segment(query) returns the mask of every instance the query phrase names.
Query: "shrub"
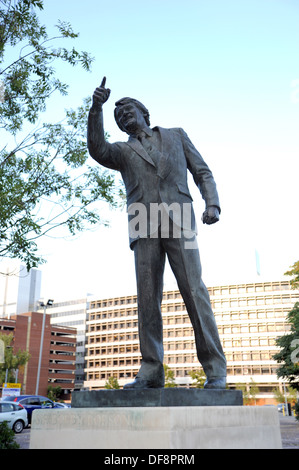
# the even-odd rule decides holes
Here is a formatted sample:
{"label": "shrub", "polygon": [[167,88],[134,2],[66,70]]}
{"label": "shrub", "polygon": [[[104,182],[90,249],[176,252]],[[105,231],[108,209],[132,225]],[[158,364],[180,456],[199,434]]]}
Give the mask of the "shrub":
{"label": "shrub", "polygon": [[0,449],[17,449],[21,446],[15,441],[15,436],[13,430],[9,428],[9,427],[6,421],[0,423]]}

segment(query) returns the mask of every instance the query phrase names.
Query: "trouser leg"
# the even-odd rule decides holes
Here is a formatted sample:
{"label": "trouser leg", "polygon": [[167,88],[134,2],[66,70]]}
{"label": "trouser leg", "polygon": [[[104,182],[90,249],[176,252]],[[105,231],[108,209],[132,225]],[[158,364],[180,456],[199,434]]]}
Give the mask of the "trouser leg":
{"label": "trouser leg", "polygon": [[178,285],[191,321],[194,329],[195,340],[198,358],[203,367],[205,373],[208,378],[215,377],[226,377],[226,362],[219,336],[217,327],[211,305],[208,291],[201,278],[201,263],[198,249],[186,249],[185,242],[191,240],[182,238],[163,239],[163,242],[171,267],[177,280]]}
{"label": "trouser leg", "polygon": [[165,262],[165,253],[158,238],[143,238],[136,241],[134,247],[135,263],[137,286],[138,310],[138,320],[140,347],[142,358],[142,362],[141,366],[137,377],[155,381],[158,385],[163,386],[164,382],[163,355],[163,327],[161,311],[161,305],[163,293],[163,277]]}

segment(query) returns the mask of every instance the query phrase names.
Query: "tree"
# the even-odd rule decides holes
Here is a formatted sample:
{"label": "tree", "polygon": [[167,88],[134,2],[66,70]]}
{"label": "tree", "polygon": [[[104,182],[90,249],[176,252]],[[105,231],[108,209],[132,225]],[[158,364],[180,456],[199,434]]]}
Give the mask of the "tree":
{"label": "tree", "polygon": [[285,379],[290,386],[298,391],[299,391],[299,302],[297,302],[287,316],[287,321],[290,326],[290,333],[280,337],[276,341],[276,345],[280,348],[279,352],[273,355],[273,359],[277,361],[280,365],[276,372],[277,376]]}
{"label": "tree", "polygon": [[4,341],[5,350],[4,359],[4,363],[0,363],[0,384],[5,383],[6,371],[8,371],[7,382],[15,382],[15,371],[26,364],[30,358],[30,354],[26,351],[21,351],[20,349],[15,353],[13,352],[13,348],[12,344],[13,340],[13,334],[5,335],[7,334],[0,334],[0,341]]}
{"label": "tree", "polygon": [[250,398],[249,391],[247,385],[248,384],[242,383],[237,383],[236,386],[236,390],[238,390],[242,391],[243,403],[244,405],[248,405],[250,402]]}
{"label": "tree", "polygon": [[255,382],[254,382],[252,378],[250,380],[250,384],[241,383],[237,383],[236,386],[236,390],[241,390],[242,392],[244,405],[248,405],[252,403],[253,400],[255,405],[256,405],[256,396],[259,392],[259,389]]}
{"label": "tree", "polygon": [[275,391],[274,389],[274,396],[277,403],[285,403],[285,400],[287,400],[287,403],[291,403],[293,405],[295,404],[297,397],[297,391],[295,390],[291,387],[287,387],[287,392],[285,397],[285,395],[283,392],[282,393],[278,387]]}
{"label": "tree", "polygon": [[98,211],[99,200],[115,206],[119,190],[111,173],[94,164],[87,165],[88,152],[86,142],[87,115],[90,105],[90,99],[84,99],[78,109],[67,111],[64,118],[58,122],[37,124],[40,114],[45,111],[49,99],[56,94],[66,95],[69,87],[57,77],[54,65],[62,62],[74,66],[80,66],[89,72],[93,59],[85,52],[78,52],[74,47],[69,50],[60,45],[61,41],[74,40],[78,37],[68,22],[57,21],[58,36],[49,37],[45,26],[41,25],[36,12],[43,9],[43,0],[1,0],[0,5],[0,199],[0,257],[15,257],[24,262],[28,270],[45,261],[38,251],[37,240],[55,229],[65,228],[67,233],[73,235],[79,231],[98,223],[104,223]]}
{"label": "tree", "polygon": [[120,389],[120,387],[117,378],[110,376],[106,382],[105,385],[105,389]]}
{"label": "tree", "polygon": [[249,405],[250,401],[249,391],[247,387],[247,384],[243,383],[237,383],[236,386],[236,390],[241,390],[242,394],[243,400],[244,405]]}
{"label": "tree", "polygon": [[164,364],[163,363],[165,378],[165,388],[172,388],[176,387],[174,372],[168,365]]}
{"label": "tree", "polygon": [[56,401],[61,397],[62,393],[62,388],[59,386],[54,387],[50,385],[49,385],[47,389],[47,397],[51,400],[55,402]]}
{"label": "tree", "polygon": [[[279,352],[272,356],[281,366],[277,370],[277,376],[285,379],[292,388],[299,391],[299,304],[297,301],[292,309],[288,314],[286,319],[290,326],[290,333],[278,338],[276,341],[276,345],[280,348]],[[285,273],[285,275],[294,277],[290,281],[292,289],[299,289],[299,260],[292,265],[290,270]]]}
{"label": "tree", "polygon": [[252,378],[251,378],[249,386],[249,391],[250,399],[253,400],[255,405],[256,405],[256,397],[259,393],[259,389],[256,383],[257,382],[254,382]]}
{"label": "tree", "polygon": [[192,371],[189,372],[190,377],[192,378],[194,382],[191,384],[196,388],[204,388],[204,384],[206,380],[206,377],[203,370],[201,368],[200,370]]}
{"label": "tree", "polygon": [[295,276],[294,278],[290,280],[291,287],[292,289],[296,289],[299,288],[299,261],[296,261],[291,267],[291,269],[285,272],[285,275],[290,276]]}

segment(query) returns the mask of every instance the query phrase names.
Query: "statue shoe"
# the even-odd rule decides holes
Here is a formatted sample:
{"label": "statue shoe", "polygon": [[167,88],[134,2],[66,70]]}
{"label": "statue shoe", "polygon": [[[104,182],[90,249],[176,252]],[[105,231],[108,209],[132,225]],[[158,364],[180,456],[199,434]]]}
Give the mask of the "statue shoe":
{"label": "statue shoe", "polygon": [[149,380],[136,377],[134,381],[123,386],[123,389],[127,390],[138,389],[160,388],[161,388],[165,387],[164,386],[152,380]]}
{"label": "statue shoe", "polygon": [[212,378],[208,378],[204,384],[204,389],[225,389],[226,387],[226,377],[210,377]]}

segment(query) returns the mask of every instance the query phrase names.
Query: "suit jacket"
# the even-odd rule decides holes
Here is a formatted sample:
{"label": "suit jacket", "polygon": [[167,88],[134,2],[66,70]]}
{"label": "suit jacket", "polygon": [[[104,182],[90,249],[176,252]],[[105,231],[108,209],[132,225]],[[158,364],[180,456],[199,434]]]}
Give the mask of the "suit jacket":
{"label": "suit jacket", "polygon": [[[118,142],[110,144],[104,138],[102,111],[91,108],[88,125],[88,146],[90,154],[97,162],[108,168],[120,171],[126,188],[128,215],[129,213],[129,226],[137,211],[142,207],[146,208],[147,216],[146,233],[140,236],[140,231],[135,233],[129,230],[130,245],[141,236],[149,236],[156,228],[156,224],[149,218],[150,210],[154,203],[163,204],[166,209],[172,206],[173,210],[168,211],[169,216],[183,229],[196,231],[196,225],[192,201],[187,182],[187,169],[192,173],[195,183],[199,189],[207,207],[212,205],[220,208],[219,200],[216,185],[212,173],[203,159],[192,143],[183,129],[179,128],[166,129],[159,127],[152,128],[160,143],[160,158],[157,164],[136,138],[130,137],[128,142]],[[185,218],[182,210],[187,208],[190,208]],[[180,214],[175,210],[180,207]]]}

